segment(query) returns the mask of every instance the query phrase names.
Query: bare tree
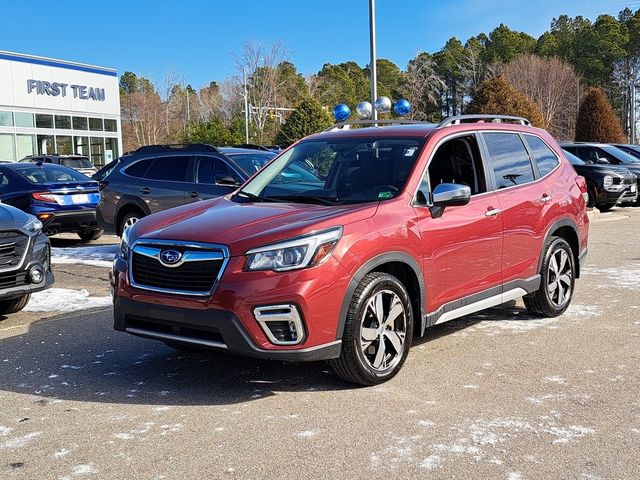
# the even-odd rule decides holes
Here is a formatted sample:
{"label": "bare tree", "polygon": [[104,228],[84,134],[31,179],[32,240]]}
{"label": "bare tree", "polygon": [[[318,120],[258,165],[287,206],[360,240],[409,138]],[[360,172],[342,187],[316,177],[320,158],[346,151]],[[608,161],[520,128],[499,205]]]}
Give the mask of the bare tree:
{"label": "bare tree", "polygon": [[125,140],[125,151],[145,145],[162,143],[166,138],[164,131],[165,124],[164,113],[164,105],[159,96],[156,92],[145,92],[126,93],[121,99],[121,106],[123,130],[123,137]]}
{"label": "bare tree", "polygon": [[579,83],[580,79],[572,66],[558,58],[545,59],[532,54],[525,54],[516,58],[504,66],[501,73],[512,85],[533,100],[541,109],[545,123],[550,132],[557,138],[562,140],[573,139],[579,101],[578,96]]}
{"label": "bare tree", "polygon": [[409,62],[406,75],[406,88],[408,99],[413,104],[412,118],[420,120],[426,120],[428,116],[428,112],[430,108],[437,104],[441,90],[446,86],[443,81],[437,74],[435,70],[435,63],[430,57],[425,54],[419,54],[414,59]]}
{"label": "bare tree", "polygon": [[176,114],[176,110],[180,110],[180,109],[173,94],[175,86],[184,84],[184,76],[174,67],[170,67],[165,73],[160,92],[162,102],[164,103],[164,110],[165,122],[166,136],[169,137],[174,129],[173,120]]}
{"label": "bare tree", "polygon": [[276,107],[281,87],[277,66],[288,59],[290,50],[280,41],[268,44],[249,39],[245,41],[241,52],[233,55],[239,70],[246,73],[248,81],[248,94],[251,111],[251,121],[255,125],[258,135],[258,142],[263,143],[265,136],[265,130],[269,116],[269,109]]}

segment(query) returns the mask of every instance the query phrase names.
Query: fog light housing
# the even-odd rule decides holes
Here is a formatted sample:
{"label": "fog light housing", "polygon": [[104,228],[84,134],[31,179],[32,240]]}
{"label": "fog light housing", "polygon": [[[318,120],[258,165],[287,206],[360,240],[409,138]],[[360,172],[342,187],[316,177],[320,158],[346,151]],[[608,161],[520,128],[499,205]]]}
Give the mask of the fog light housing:
{"label": "fog light housing", "polygon": [[44,277],[44,271],[38,266],[33,266],[29,271],[28,277],[30,282],[36,284],[40,283],[43,281]]}
{"label": "fog light housing", "polygon": [[296,306],[289,304],[283,305],[274,305],[258,307],[253,309],[254,316],[271,343],[278,345],[293,345],[300,344],[304,339],[304,329],[301,317]]}

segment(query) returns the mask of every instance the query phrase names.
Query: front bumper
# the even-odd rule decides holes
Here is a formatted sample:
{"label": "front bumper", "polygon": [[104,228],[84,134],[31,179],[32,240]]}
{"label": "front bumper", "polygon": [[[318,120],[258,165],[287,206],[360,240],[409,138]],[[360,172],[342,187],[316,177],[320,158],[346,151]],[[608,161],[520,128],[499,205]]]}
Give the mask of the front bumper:
{"label": "front bumper", "polygon": [[[336,334],[340,318],[343,298],[350,280],[349,274],[335,258],[331,257],[323,264],[312,268],[279,273],[266,271],[256,272],[243,271],[243,257],[231,257],[212,295],[201,297],[179,295],[166,292],[154,292],[131,287],[127,263],[119,257],[115,259],[112,275],[112,289],[114,296],[114,329],[136,335],[166,341],[179,342],[223,350],[253,357],[297,361],[312,361],[336,358],[340,355],[341,343]],[[304,334],[298,344],[275,344],[255,317],[255,308],[283,304],[295,306],[303,321]]]}
{"label": "front bumper", "polygon": [[[24,262],[19,268],[11,271],[0,272],[0,300],[8,300],[21,297],[25,295],[44,290],[52,286],[54,282],[54,276],[51,270],[50,261],[50,251],[49,242],[46,236],[41,233],[30,239],[29,249],[26,254]],[[30,283],[28,280],[28,273],[33,267],[38,267],[44,271],[45,275],[42,281],[38,283]]]}
{"label": "front bumper", "polygon": [[236,315],[232,312],[220,309],[214,309],[198,311],[186,310],[184,308],[150,304],[116,296],[114,303],[114,329],[142,337],[166,341],[172,341],[226,351],[247,356],[266,359],[293,361],[317,361],[340,357],[341,341],[337,340],[326,344],[293,350],[269,350],[258,347],[253,341]]}

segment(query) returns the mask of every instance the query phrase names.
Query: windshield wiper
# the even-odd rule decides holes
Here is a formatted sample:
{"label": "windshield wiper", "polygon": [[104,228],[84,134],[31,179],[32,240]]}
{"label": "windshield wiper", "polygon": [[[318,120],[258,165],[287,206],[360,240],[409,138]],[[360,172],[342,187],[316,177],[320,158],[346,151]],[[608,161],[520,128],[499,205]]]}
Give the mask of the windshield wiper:
{"label": "windshield wiper", "polygon": [[297,203],[317,203],[332,206],[336,205],[336,200],[333,200],[327,197],[321,197],[298,194],[296,195],[280,195],[267,197],[270,199],[282,200],[286,201],[288,200]]}
{"label": "windshield wiper", "polygon": [[264,197],[257,195],[241,190],[234,195],[237,196],[242,196],[256,202],[271,202],[275,201],[270,198]]}

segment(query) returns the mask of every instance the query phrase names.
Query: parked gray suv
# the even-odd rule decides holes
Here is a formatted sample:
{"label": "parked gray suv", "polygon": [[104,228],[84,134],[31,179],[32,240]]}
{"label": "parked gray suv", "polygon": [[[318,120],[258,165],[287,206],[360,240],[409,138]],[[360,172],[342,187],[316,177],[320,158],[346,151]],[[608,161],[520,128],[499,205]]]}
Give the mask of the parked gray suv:
{"label": "parked gray suv", "polygon": [[101,197],[97,212],[98,223],[105,231],[121,235],[123,230],[145,216],[169,208],[225,195],[234,191],[275,156],[274,152],[248,148],[216,147],[204,144],[190,144],[188,145],[156,145],[142,147],[121,157],[116,165],[100,183]]}

